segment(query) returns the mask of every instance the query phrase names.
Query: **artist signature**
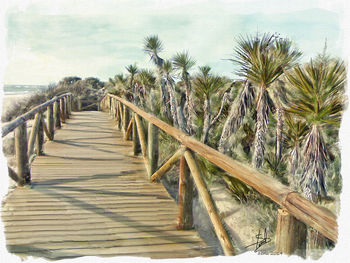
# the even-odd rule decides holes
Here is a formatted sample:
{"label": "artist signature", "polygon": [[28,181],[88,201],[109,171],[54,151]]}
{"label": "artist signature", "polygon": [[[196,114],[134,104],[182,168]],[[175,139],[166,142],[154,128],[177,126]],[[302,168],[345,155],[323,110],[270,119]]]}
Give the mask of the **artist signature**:
{"label": "artist signature", "polygon": [[255,245],[255,249],[254,252],[257,252],[259,248],[265,244],[269,243],[271,240],[271,238],[267,237],[267,231],[265,227],[263,235],[260,230],[260,228],[258,234],[256,236],[256,242],[252,244],[245,247],[246,248],[250,247]]}

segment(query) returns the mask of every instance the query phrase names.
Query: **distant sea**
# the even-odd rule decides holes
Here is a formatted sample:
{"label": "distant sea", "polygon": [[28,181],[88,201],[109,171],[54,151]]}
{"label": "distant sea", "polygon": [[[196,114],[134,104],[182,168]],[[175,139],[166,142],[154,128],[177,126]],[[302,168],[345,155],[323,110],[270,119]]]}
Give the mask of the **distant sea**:
{"label": "distant sea", "polygon": [[4,85],[3,90],[4,88],[4,94],[5,96],[14,95],[26,95],[32,93],[38,92],[39,91],[44,90],[48,87],[45,85]]}

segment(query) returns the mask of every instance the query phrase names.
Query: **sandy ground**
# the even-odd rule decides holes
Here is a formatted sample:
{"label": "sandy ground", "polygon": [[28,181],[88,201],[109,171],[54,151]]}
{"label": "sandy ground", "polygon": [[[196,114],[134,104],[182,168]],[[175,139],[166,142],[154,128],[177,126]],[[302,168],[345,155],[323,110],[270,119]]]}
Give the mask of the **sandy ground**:
{"label": "sandy ground", "polygon": [[1,97],[1,112],[6,112],[6,111],[10,106],[10,105],[23,100],[29,97],[31,95],[29,94],[24,94],[26,95],[20,94],[12,94],[10,95],[5,95]]}
{"label": "sandy ground", "polygon": [[[233,241],[236,255],[246,252],[255,250],[256,246],[252,245],[257,241],[256,236],[259,232],[259,227],[262,234],[264,229],[260,228],[259,220],[261,220],[261,211],[255,207],[240,203],[235,199],[232,196],[223,184],[215,183],[208,186],[209,189],[220,216],[224,222],[225,227]],[[213,247],[214,251],[220,255],[224,255],[204,204],[196,192],[195,194],[193,204],[194,227],[203,239],[208,245]],[[269,242],[261,246],[255,253],[270,254],[274,254],[274,237],[270,229],[267,229],[267,235]],[[177,201],[177,182],[171,180],[168,173],[161,181],[168,191],[171,196]],[[176,168],[170,172],[176,173]]]}

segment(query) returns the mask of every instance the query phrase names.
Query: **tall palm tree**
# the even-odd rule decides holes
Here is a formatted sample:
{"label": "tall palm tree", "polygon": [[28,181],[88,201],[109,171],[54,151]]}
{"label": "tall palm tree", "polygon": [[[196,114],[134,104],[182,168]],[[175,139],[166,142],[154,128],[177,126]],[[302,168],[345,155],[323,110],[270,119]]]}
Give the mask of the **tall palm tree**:
{"label": "tall palm tree", "polygon": [[212,97],[220,91],[228,83],[227,79],[223,78],[219,76],[213,75],[210,72],[211,68],[208,66],[203,66],[199,68],[200,72],[194,77],[193,82],[193,86],[196,94],[204,103],[204,120],[202,136],[201,140],[203,144],[208,144],[208,137],[210,130],[215,124],[218,120],[221,115],[224,106],[227,99],[227,92],[222,100],[221,105],[218,112],[215,117],[212,114],[211,105],[211,101]]}
{"label": "tall palm tree", "polygon": [[125,67],[126,69],[129,73],[130,74],[129,79],[129,88],[132,92],[133,96],[133,100],[138,106],[138,97],[136,93],[136,91],[134,85],[134,79],[136,74],[140,72],[139,71],[136,65],[136,62],[135,64],[131,64]]}
{"label": "tall palm tree", "polygon": [[128,79],[121,73],[122,74],[117,74],[115,77],[115,87],[117,91],[117,94],[121,96],[122,95],[126,98],[130,99],[132,94],[128,91]]}
{"label": "tall palm tree", "polygon": [[265,34],[261,37],[258,36],[245,38],[241,37],[238,40],[238,45],[235,49],[236,56],[232,60],[240,65],[239,75],[253,82],[258,87],[256,105],[257,116],[256,125],[256,133],[254,143],[253,164],[256,168],[260,168],[264,159],[265,145],[265,134],[267,130],[269,119],[269,115],[271,111],[269,104],[272,100],[268,91],[271,86],[284,72],[286,70],[292,67],[301,54],[297,49],[292,48],[291,43],[288,39],[279,38],[271,34]]}
{"label": "tall palm tree", "polygon": [[175,81],[172,75],[172,74],[174,70],[172,62],[169,60],[165,60],[163,64],[163,71],[166,82],[167,92],[168,90],[169,96],[170,107],[172,118],[173,124],[175,127],[179,127],[179,123],[181,123],[180,127],[183,129],[184,127],[185,129],[184,125],[183,120],[178,120],[177,109],[177,103],[175,95],[175,91],[174,87],[175,85]]}
{"label": "tall palm tree", "polygon": [[291,177],[289,181],[293,187],[298,187],[300,178],[298,174],[299,166],[301,159],[301,151],[302,143],[308,131],[307,123],[303,120],[293,118],[288,112],[284,116],[285,129],[284,130],[285,140],[284,140],[289,158],[288,157],[289,167],[289,173]]}
{"label": "tall palm tree", "polygon": [[188,52],[178,52],[172,59],[174,66],[176,70],[180,71],[181,79],[183,82],[185,86],[186,92],[186,103],[185,107],[186,107],[187,129],[190,135],[193,135],[194,131],[193,123],[194,119],[195,112],[193,100],[191,92],[191,84],[189,71],[195,64],[195,60],[194,60],[189,56]]}
{"label": "tall palm tree", "polygon": [[219,142],[218,149],[221,153],[229,154],[229,150],[230,146],[228,142],[232,134],[241,124],[245,116],[253,104],[255,97],[255,92],[251,82],[246,80],[240,88],[239,95],[235,99],[231,105],[229,111],[228,115],[225,121]]}
{"label": "tall palm tree", "polygon": [[160,88],[160,90],[161,102],[163,106],[162,109],[163,114],[169,118],[171,118],[169,104],[167,103],[169,99],[169,96],[165,87],[165,81],[163,77],[163,73],[162,69],[164,61],[160,56],[159,58],[159,53],[163,51],[163,45],[157,35],[152,35],[147,37],[146,37],[144,41],[144,50],[150,57],[152,61],[156,66],[158,70],[158,80]]}
{"label": "tall palm tree", "polygon": [[327,191],[325,178],[329,162],[329,149],[324,138],[324,134],[326,127],[335,127],[339,126],[343,105],[343,98],[344,84],[346,80],[346,75],[344,63],[339,60],[334,60],[327,64],[320,61],[316,63],[312,61],[302,67],[297,66],[287,74],[287,78],[294,90],[294,96],[288,111],[307,122],[309,129],[306,135],[306,141],[303,150],[302,181],[303,192],[309,200],[317,201],[319,198],[327,196]]}

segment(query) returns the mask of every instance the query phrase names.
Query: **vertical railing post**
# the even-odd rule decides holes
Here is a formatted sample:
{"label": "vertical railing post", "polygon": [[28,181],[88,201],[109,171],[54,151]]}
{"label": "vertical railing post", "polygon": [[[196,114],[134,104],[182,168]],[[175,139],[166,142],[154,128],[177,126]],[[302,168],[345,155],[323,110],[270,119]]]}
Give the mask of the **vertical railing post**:
{"label": "vertical railing post", "polygon": [[39,156],[43,155],[44,154],[43,150],[44,138],[44,127],[43,123],[44,119],[42,117],[40,121],[36,139],[36,155]]}
{"label": "vertical railing post", "polygon": [[190,178],[190,173],[185,157],[181,155],[180,159],[180,163],[179,186],[179,191],[178,200],[179,214],[178,218],[177,229],[182,230],[187,230],[192,228],[193,224],[192,206],[193,194],[193,182],[191,176]]}
{"label": "vertical railing post", "polygon": [[60,127],[61,129],[60,114],[60,103],[59,101],[55,101],[54,106],[54,116],[55,128],[59,129]]}
{"label": "vertical railing post", "polygon": [[293,216],[285,209],[278,209],[278,215],[276,232],[275,239],[275,249],[277,253],[281,253],[289,255],[294,254],[298,255],[305,258],[306,254],[306,244],[307,230],[306,225],[302,222],[298,220]]}
{"label": "vertical railing post", "polygon": [[71,95],[67,95],[67,110],[69,117],[71,114]]}
{"label": "vertical railing post", "polygon": [[109,111],[110,117],[112,114],[112,105],[113,101],[112,97],[109,97]]}
{"label": "vertical railing post", "polygon": [[25,122],[19,126],[15,129],[15,146],[16,152],[17,166],[18,184],[19,186],[30,185],[31,181],[31,178],[29,166],[27,151],[27,127]]}
{"label": "vertical railing post", "polygon": [[123,105],[123,130],[124,136],[127,130],[130,119],[130,116],[128,107],[125,105]]}
{"label": "vertical railing post", "polygon": [[149,175],[148,173],[149,179],[150,179],[153,173],[157,171],[158,167],[159,147],[159,128],[151,123],[150,121],[148,124],[148,150],[149,170],[148,168]]}
{"label": "vertical railing post", "polygon": [[73,106],[73,97],[71,93],[69,97],[70,99],[70,112],[72,112]]}
{"label": "vertical railing post", "polygon": [[141,152],[141,148],[140,144],[137,130],[137,126],[135,117],[136,113],[134,111],[133,114],[133,119],[132,134],[133,148],[133,152],[135,156],[139,154]]}
{"label": "vertical railing post", "polygon": [[65,123],[65,117],[66,119],[65,112],[65,107],[64,98],[63,98],[61,99],[60,100],[60,110],[61,122],[64,123]]}
{"label": "vertical railing post", "polygon": [[82,107],[82,103],[80,98],[78,96],[77,101],[77,110],[80,111],[81,111]]}
{"label": "vertical railing post", "polygon": [[115,113],[116,125],[117,129],[120,130],[121,120],[121,114],[120,116],[118,105],[119,107],[118,103],[120,102],[117,102],[115,106],[115,107],[114,111],[115,109],[114,115]]}
{"label": "vertical railing post", "polygon": [[65,118],[68,119],[70,118],[69,113],[69,108],[68,103],[69,105],[68,100],[68,96],[64,96],[63,101],[64,99],[64,104],[65,112],[64,110],[65,114]]}
{"label": "vertical railing post", "polygon": [[35,116],[33,125],[32,126],[30,134],[28,141],[28,156],[29,160],[32,154],[34,149],[34,145],[37,139],[37,134],[39,130],[42,117],[42,113],[40,112],[38,112]]}
{"label": "vertical railing post", "polygon": [[53,140],[54,138],[54,113],[53,104],[50,104],[47,108],[47,122],[48,130],[50,135],[49,140]]}

